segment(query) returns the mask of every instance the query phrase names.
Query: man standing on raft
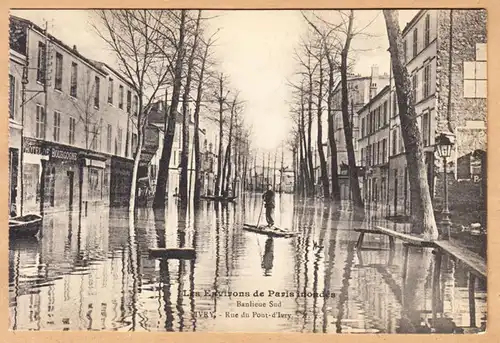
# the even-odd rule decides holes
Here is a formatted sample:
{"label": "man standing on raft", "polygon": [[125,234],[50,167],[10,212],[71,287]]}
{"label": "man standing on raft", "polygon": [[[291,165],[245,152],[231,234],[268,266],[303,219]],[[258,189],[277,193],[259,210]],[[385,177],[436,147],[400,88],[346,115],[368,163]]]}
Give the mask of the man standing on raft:
{"label": "man standing on raft", "polygon": [[266,210],[266,220],[270,228],[274,225],[274,219],[275,197],[275,193],[272,189],[272,185],[268,185],[268,189],[262,196]]}

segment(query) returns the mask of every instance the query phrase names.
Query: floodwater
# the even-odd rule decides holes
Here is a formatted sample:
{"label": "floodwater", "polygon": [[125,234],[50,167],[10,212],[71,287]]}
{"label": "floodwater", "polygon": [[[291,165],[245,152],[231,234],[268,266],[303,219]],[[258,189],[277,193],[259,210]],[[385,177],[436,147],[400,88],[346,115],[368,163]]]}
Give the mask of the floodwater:
{"label": "floodwater", "polygon": [[[486,313],[486,286],[483,280],[475,279],[475,291],[470,297],[468,274],[462,264],[444,256],[438,270],[431,249],[414,247],[406,248],[399,241],[392,252],[386,239],[373,235],[366,235],[362,250],[355,247],[358,234],[352,230],[372,222],[370,215],[359,217],[347,207],[325,205],[319,200],[298,201],[288,194],[277,199],[276,224],[299,233],[295,238],[271,238],[242,230],[242,223],[257,223],[261,207],[259,195],[247,195],[237,203],[219,207],[207,202],[197,213],[179,213],[174,202],[165,212],[155,212],[150,209],[139,209],[134,220],[121,208],[89,208],[87,216],[72,212],[47,214],[44,220],[43,235],[40,239],[15,239],[9,243],[9,296],[10,330],[72,330],[244,332],[387,333],[428,332],[477,332],[485,329]],[[195,247],[195,260],[150,259],[148,249],[155,247]]]}

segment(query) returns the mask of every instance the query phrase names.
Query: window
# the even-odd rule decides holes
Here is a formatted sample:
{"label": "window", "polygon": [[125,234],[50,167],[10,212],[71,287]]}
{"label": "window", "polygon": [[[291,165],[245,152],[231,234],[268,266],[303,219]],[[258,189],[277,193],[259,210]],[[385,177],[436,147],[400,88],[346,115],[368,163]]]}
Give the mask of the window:
{"label": "window", "polygon": [[412,88],[413,102],[414,104],[417,103],[417,95],[418,79],[418,75],[416,71],[415,73],[412,77]]}
{"label": "window", "polygon": [[430,143],[430,129],[429,112],[427,112],[423,114],[422,119],[422,137],[423,145],[424,147],[429,145]]}
{"label": "window", "polygon": [[44,43],[40,42],[38,44],[38,51],[37,72],[37,82],[39,82],[43,84],[45,83],[46,75],[46,47]]}
{"label": "window", "polygon": [[380,164],[381,163],[380,158],[380,142],[381,141],[377,142],[376,147],[377,150],[376,151],[377,164]]}
{"label": "window", "polygon": [[487,98],[487,70],[486,61],[476,61],[474,62],[464,62],[464,98]]}
{"label": "window", "polygon": [[413,57],[416,57],[418,53],[418,30],[416,27],[413,32]]}
{"label": "window", "polygon": [[91,134],[91,142],[90,149],[93,150],[98,150],[98,144],[99,132],[99,128],[97,124],[95,122],[92,127]]}
{"label": "window", "polygon": [[129,113],[130,115],[131,109],[131,101],[132,99],[131,92],[129,89],[127,92],[127,105],[126,109],[127,113]]}
{"label": "window", "polygon": [[365,118],[362,118],[361,127],[361,129],[362,137],[366,136],[365,135]]}
{"label": "window", "polygon": [[62,90],[63,69],[63,58],[62,54],[58,53],[56,53],[56,58],[55,77],[55,81],[54,88],[58,90]]}
{"label": "window", "polygon": [[132,136],[132,151],[134,154],[138,143],[138,138],[137,134],[133,133]]}
{"label": "window", "polygon": [[428,13],[425,18],[425,23],[424,40],[424,46],[426,47],[429,45],[430,41],[430,16]]}
{"label": "window", "polygon": [[70,117],[69,126],[69,144],[71,145],[75,144],[75,139],[76,123],[76,119],[72,117]]}
{"label": "window", "polygon": [[100,91],[100,81],[99,77],[96,76],[95,79],[94,100],[94,104],[95,108],[99,109],[99,105],[100,105],[99,101]]}
{"label": "window", "polygon": [[385,101],[383,107],[383,126],[385,126],[387,124],[388,120],[388,103],[389,102]]}
{"label": "window", "polygon": [[424,71],[423,90],[423,97],[424,99],[428,97],[430,95],[431,89],[430,91],[431,81],[431,65],[429,64],[425,66]]}
{"label": "window", "polygon": [[379,108],[381,107],[377,108],[376,113],[377,114],[376,121],[377,119],[376,126],[377,131],[380,128],[381,124],[381,108]]}
{"label": "window", "polygon": [[387,141],[388,140],[384,139],[382,141],[382,163],[386,163],[387,153]]}
{"label": "window", "polygon": [[121,155],[122,151],[122,140],[123,130],[122,128],[118,128],[117,135],[117,143],[115,149],[115,154],[117,155]]}
{"label": "window", "polygon": [[407,41],[405,40],[403,40],[403,59],[405,63],[407,60],[407,55],[408,57],[407,50],[408,50],[407,47]]}
{"label": "window", "polygon": [[60,140],[60,135],[61,117],[61,113],[57,111],[54,111],[54,123],[53,138],[55,142],[59,142]]}
{"label": "window", "polygon": [[109,78],[108,91],[108,103],[113,104],[114,85],[114,80],[111,78]]}
{"label": "window", "polygon": [[36,109],[36,137],[38,138],[45,139],[46,127],[46,117],[44,109],[41,105],[37,104]]}
{"label": "window", "polygon": [[363,148],[361,148],[361,166],[365,165],[365,149]]}
{"label": "window", "polygon": [[16,81],[14,76],[9,74],[9,118],[14,118],[15,112],[15,98],[16,94],[15,89],[15,83]]}
{"label": "window", "polygon": [[111,124],[108,124],[107,129],[107,151],[110,152],[111,152],[112,144],[112,128]]}
{"label": "window", "polygon": [[395,92],[393,95],[393,114],[395,117],[398,113],[398,109],[397,96]]}
{"label": "window", "polygon": [[78,71],[78,67],[77,63],[73,62],[71,68],[71,77],[70,92],[70,96],[77,98],[77,85]]}
{"label": "window", "polygon": [[133,113],[136,117],[138,113],[138,106],[139,106],[138,102],[138,98],[135,94],[134,97],[134,106],[133,104],[134,113]]}
{"label": "window", "polygon": [[396,155],[397,153],[397,148],[398,144],[397,139],[397,132],[395,129],[392,133],[392,138],[393,142],[392,147],[392,155]]}
{"label": "window", "polygon": [[121,109],[123,109],[124,93],[124,89],[123,85],[120,85],[119,88],[119,100],[118,107]]}

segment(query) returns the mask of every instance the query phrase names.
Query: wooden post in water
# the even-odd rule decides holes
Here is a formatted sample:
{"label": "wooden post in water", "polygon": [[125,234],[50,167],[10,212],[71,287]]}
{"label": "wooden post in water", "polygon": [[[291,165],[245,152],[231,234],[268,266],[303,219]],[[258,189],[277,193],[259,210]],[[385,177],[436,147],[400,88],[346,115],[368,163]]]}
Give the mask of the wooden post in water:
{"label": "wooden post in water", "polygon": [[468,291],[469,301],[470,325],[472,327],[476,327],[476,322],[475,301],[475,279],[476,279],[475,275],[471,272],[469,272],[469,278],[468,282],[469,282],[468,288],[469,292]]}

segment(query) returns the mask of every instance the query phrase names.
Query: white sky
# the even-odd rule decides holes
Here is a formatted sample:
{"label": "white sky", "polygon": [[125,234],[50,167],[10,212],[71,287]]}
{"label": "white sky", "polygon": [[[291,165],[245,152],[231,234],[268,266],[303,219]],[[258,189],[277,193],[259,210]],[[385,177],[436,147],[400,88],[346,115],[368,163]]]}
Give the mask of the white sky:
{"label": "white sky", "polygon": [[[220,63],[219,68],[230,77],[231,86],[241,91],[240,98],[246,101],[245,117],[248,122],[252,124],[254,132],[254,146],[259,149],[270,150],[280,146],[290,130],[290,125],[287,101],[290,95],[290,90],[286,85],[286,80],[297,70],[293,55],[294,49],[298,48],[300,37],[305,31],[307,25],[299,11],[244,11],[216,11],[217,16],[212,23],[214,29],[220,28],[216,50]],[[76,45],[82,54],[92,59],[113,63],[113,57],[90,25],[88,12],[80,10],[14,10],[12,14],[28,19],[43,27],[45,19],[49,22],[49,32],[70,46]],[[364,75],[369,75],[372,64],[378,64],[380,73],[389,72],[389,61],[388,44],[382,11],[377,10],[357,11],[355,27],[362,28],[375,18],[368,30],[374,36],[362,38],[353,41],[353,49],[364,49],[356,53],[355,72]],[[415,10],[399,11],[401,29],[418,12]]]}

